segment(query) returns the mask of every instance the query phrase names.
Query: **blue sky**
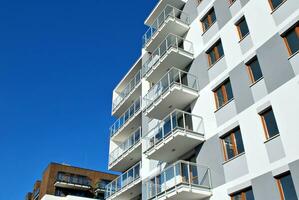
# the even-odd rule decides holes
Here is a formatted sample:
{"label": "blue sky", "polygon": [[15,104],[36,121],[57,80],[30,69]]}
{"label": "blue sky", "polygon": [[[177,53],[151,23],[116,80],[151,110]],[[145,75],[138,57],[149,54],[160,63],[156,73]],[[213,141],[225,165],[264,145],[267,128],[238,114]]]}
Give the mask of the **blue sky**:
{"label": "blue sky", "polygon": [[41,177],[43,171],[49,162],[54,161],[103,171],[107,171],[108,149],[108,128],[115,120],[110,116],[112,91],[118,82],[140,55],[141,47],[141,38],[146,29],[143,22],[157,1],[151,0],[109,1],[96,0],[0,0],[0,152],[1,158],[0,171],[1,175],[0,188],[0,200],[14,200],[23,199],[27,191],[31,190],[35,180]]}

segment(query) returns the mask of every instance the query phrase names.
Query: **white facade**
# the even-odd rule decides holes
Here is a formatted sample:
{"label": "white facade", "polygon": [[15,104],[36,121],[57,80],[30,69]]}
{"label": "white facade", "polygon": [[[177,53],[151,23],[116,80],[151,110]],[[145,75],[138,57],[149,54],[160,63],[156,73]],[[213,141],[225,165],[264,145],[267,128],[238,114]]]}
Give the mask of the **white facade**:
{"label": "white facade", "polygon": [[[296,29],[298,46],[298,36],[299,4],[298,0],[286,0],[273,11],[268,0],[236,0],[231,3],[227,0],[160,0],[144,23],[150,27],[143,37],[142,55],[125,76],[113,92],[113,103],[112,114],[120,120],[111,127],[110,155],[117,155],[113,164],[109,164],[109,169],[120,171],[125,174],[107,188],[107,199],[196,199],[227,200],[249,188],[257,200],[280,200],[282,195],[276,182],[283,173],[291,174],[294,189],[299,197],[299,149],[298,145],[299,133],[298,119],[299,107],[299,56],[298,51],[290,54],[284,40],[285,35],[289,30]],[[244,151],[230,159],[225,158],[226,150],[222,144],[223,138],[238,126],[240,130]],[[267,139],[261,113],[266,109],[272,107],[279,133]],[[222,106],[217,109],[214,91],[226,81],[230,81],[233,97]],[[208,53],[217,41],[221,41],[224,54],[211,66],[209,62]],[[263,76],[253,83],[247,68],[253,58],[257,58]],[[206,31],[203,30],[202,21],[212,9],[215,13],[216,19]],[[249,31],[241,40],[239,36],[237,25],[240,20],[245,18]],[[130,106],[141,98],[141,105]],[[134,130],[141,130],[142,134],[136,136]],[[140,167],[134,168],[136,164],[140,163]],[[111,153],[118,151],[122,153]]]}
{"label": "white facade", "polygon": [[62,197],[51,195],[47,195],[47,194],[43,196],[42,200],[91,200],[94,198],[89,198],[74,196],[69,195],[64,197]]}

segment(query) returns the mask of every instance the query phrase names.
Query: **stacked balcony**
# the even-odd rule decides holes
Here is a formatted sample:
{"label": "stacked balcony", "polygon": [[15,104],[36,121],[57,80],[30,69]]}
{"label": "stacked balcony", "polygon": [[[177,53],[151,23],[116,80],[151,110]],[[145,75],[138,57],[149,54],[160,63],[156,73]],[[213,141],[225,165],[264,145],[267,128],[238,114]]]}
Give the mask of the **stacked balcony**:
{"label": "stacked balcony", "polygon": [[144,138],[144,146],[145,144],[144,152],[147,158],[160,161],[171,162],[177,160],[178,158],[205,141],[203,119],[200,117],[190,113],[179,110],[175,110],[167,116],[155,127],[148,132]]}
{"label": "stacked balcony", "polygon": [[68,174],[61,172],[60,171],[57,175],[56,181],[54,185],[56,187],[72,189],[87,190],[91,189],[91,182],[88,177],[72,174]]}
{"label": "stacked balcony", "polygon": [[210,172],[208,168],[203,166],[198,166],[194,163],[182,161],[179,161],[163,170],[160,174],[152,178],[145,183],[146,191],[145,196],[147,200],[155,199],[162,200],[166,199],[173,200],[179,199],[192,200],[202,200],[207,198],[211,196],[211,190]]}
{"label": "stacked balcony", "polygon": [[141,146],[141,127],[138,128],[138,129],[134,131],[131,135],[126,141],[122,143],[115,149],[110,153],[109,160],[109,170],[119,171],[123,171],[127,169],[134,164],[140,160],[141,160],[142,153]]}
{"label": "stacked balcony", "polygon": [[145,62],[142,67],[142,72],[145,78],[150,82],[156,82],[160,79],[161,75],[166,73],[169,70],[170,66],[174,67],[178,69],[183,69],[191,63],[193,59],[193,46],[192,42],[191,42],[173,34],[166,35],[166,37],[158,47],[158,48],[151,53],[149,57]]}
{"label": "stacked balcony", "polygon": [[106,186],[105,193],[105,199],[109,200],[113,199],[114,200],[120,200],[131,199],[141,194],[141,178],[140,174],[141,168],[141,162],[139,162],[131,168],[122,174],[117,178]]}
{"label": "stacked balcony", "polygon": [[172,33],[179,36],[183,35],[189,30],[190,20],[189,16],[186,13],[179,9],[171,5],[166,5],[165,7],[157,17],[152,23],[149,28],[144,35],[142,39],[144,49],[149,52],[153,52],[156,46],[161,43],[164,38],[169,34],[167,33]]}
{"label": "stacked balcony", "polygon": [[125,110],[133,100],[138,98],[139,95],[140,97],[141,91],[141,70],[139,69],[130,80],[127,81],[129,82],[123,81],[127,84],[122,84],[118,87],[116,92],[117,96],[113,99],[112,106],[112,114],[116,116],[118,116],[125,111]]}
{"label": "stacked balcony", "polygon": [[110,134],[111,140],[117,141],[118,142],[122,142],[126,140],[130,135],[132,131],[139,127],[141,123],[141,99],[139,96],[133,103],[114,124],[110,127]]}
{"label": "stacked balcony", "polygon": [[188,105],[198,98],[199,95],[198,90],[199,92],[198,80],[196,76],[190,73],[180,70],[176,68],[171,68],[148,92],[143,98],[144,102],[144,111],[145,115],[151,118],[160,119],[160,120],[164,118],[165,114],[172,112],[175,109],[184,109]]}

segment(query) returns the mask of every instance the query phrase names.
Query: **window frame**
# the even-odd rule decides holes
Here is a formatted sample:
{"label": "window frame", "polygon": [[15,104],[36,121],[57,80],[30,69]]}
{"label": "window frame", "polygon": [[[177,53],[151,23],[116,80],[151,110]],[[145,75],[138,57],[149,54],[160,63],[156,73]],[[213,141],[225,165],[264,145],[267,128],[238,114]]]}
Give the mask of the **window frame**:
{"label": "window frame", "polygon": [[299,39],[299,22],[297,22],[294,26],[290,28],[286,31],[282,35],[283,40],[288,52],[289,57],[290,56],[295,55],[298,51],[297,49],[297,51],[293,53],[290,47],[289,42],[290,41],[288,41],[286,36],[291,32],[292,32],[293,30]]}
{"label": "window frame", "polygon": [[[202,17],[200,21],[202,25],[203,33],[204,33],[217,21],[216,14],[213,6],[207,13],[208,14],[206,14]],[[214,22],[212,21],[211,14],[213,11],[215,16],[215,20]],[[204,24],[205,19],[207,19],[208,23],[208,27],[206,28]],[[201,0],[200,2],[202,2]]]}
{"label": "window frame", "polygon": [[239,191],[235,192],[231,194],[230,195],[231,200],[234,200],[234,196],[239,195],[241,195],[241,200],[247,200],[246,195],[246,191],[247,193],[250,189],[253,193],[252,188],[252,186],[248,187]]}
{"label": "window frame", "polygon": [[276,10],[278,8],[284,3],[288,0],[282,0],[282,2],[275,8],[274,9],[273,1],[272,0],[268,0],[269,4],[271,8],[272,12]]}
{"label": "window frame", "polygon": [[[239,41],[242,41],[245,37],[249,35],[250,33],[247,22],[245,16],[242,16],[235,24],[235,25],[237,28],[238,33],[239,37]],[[248,30],[248,34],[247,32],[243,37],[242,34],[240,25],[243,20],[246,24]]]}
{"label": "window frame", "polygon": [[[210,68],[217,63],[223,56],[224,58],[224,50],[222,44],[221,39],[220,39],[214,43],[206,52],[207,56],[208,56],[208,60],[209,68]],[[218,46],[220,43],[223,51],[223,55],[221,56],[220,57]],[[215,55],[215,62],[212,63],[211,55],[210,54],[212,51]]]}
{"label": "window frame", "polygon": [[[220,137],[223,151],[223,154],[225,162],[231,160],[235,158],[241,154],[245,152],[245,149],[244,152],[238,152],[238,148],[236,140],[236,136],[235,135],[237,131],[238,130],[239,130],[239,134],[241,134],[241,130],[239,126],[236,127],[228,132],[222,136]],[[228,137],[230,137],[230,139],[232,143],[233,150],[234,156],[232,158],[228,158],[227,149],[225,144],[224,139]],[[243,142],[243,137],[242,139],[242,144]],[[243,147],[244,149],[244,145],[243,143]],[[241,136],[242,138],[242,135]]]}
{"label": "window frame", "polygon": [[[229,82],[231,86],[230,80],[229,78],[224,81],[218,86],[213,90],[216,106],[216,110],[220,109],[221,108],[230,102],[233,98],[232,99],[228,99],[228,96],[227,91],[225,85],[225,84]],[[219,102],[219,101],[217,93],[217,91],[220,89],[223,96],[223,103],[220,107]]]}
{"label": "window frame", "polygon": [[[285,172],[281,174],[274,177],[276,181],[277,186],[279,191],[280,196],[280,200],[285,200],[285,193],[283,189],[282,182],[281,184],[281,179],[287,176],[291,176],[293,182],[293,178],[290,171],[286,171],[288,172]],[[294,182],[293,183],[294,185]]]}
{"label": "window frame", "polygon": [[[259,63],[257,56],[255,56],[249,60],[245,65],[246,65],[246,68],[252,85],[253,84],[254,84],[263,78],[263,73],[262,75],[259,79],[255,80],[252,69],[252,64],[255,60],[256,61]],[[260,63],[259,66],[260,68]]]}
{"label": "window frame", "polygon": [[265,119],[264,114],[272,110],[275,120],[276,125],[278,126],[277,123],[274,113],[272,106],[270,106],[268,107],[259,113],[259,114],[261,118],[264,132],[264,134],[266,138],[266,140],[270,140],[272,138],[276,137],[280,134],[279,131],[278,129],[278,133],[275,135],[270,137],[270,136],[267,124]]}

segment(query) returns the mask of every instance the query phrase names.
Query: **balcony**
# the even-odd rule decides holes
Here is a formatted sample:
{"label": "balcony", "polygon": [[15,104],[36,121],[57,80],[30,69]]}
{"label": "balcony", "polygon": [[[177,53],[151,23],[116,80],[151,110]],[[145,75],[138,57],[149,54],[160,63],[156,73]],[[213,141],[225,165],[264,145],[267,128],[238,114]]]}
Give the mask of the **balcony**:
{"label": "balcony", "polygon": [[36,189],[33,193],[33,200],[37,200],[39,197],[40,192],[40,188]]}
{"label": "balcony", "polygon": [[134,130],[141,125],[141,108],[140,110],[141,103],[141,99],[139,96],[138,99],[134,101],[134,102],[122,116],[110,127],[110,135],[111,139],[117,142],[122,142],[126,140],[132,132]]}
{"label": "balcony", "polygon": [[164,119],[165,115],[171,112],[175,109],[183,109],[199,97],[199,92],[198,80],[196,76],[191,74],[175,68],[171,68],[148,92],[143,98],[144,102],[144,111],[145,115],[151,118],[160,119]]}
{"label": "balcony", "polygon": [[121,91],[119,92],[117,92],[117,97],[113,100],[112,107],[112,114],[118,116],[125,111],[125,110],[133,100],[138,98],[139,95],[140,97],[141,91],[141,70],[138,70],[138,71],[130,81],[123,87],[120,86],[119,90]]}
{"label": "balcony", "polygon": [[57,175],[56,181],[54,185],[56,187],[73,189],[82,190],[87,190],[91,189],[91,182],[88,178],[88,177],[72,174],[68,174],[63,172],[59,172]]}
{"label": "balcony", "polygon": [[181,9],[182,9],[185,4],[186,0],[159,0],[158,4],[155,7],[149,15],[147,19],[145,20],[145,24],[149,26],[153,23],[158,16],[166,6],[166,5],[170,5],[176,8]]}
{"label": "balcony", "polygon": [[191,63],[193,59],[193,46],[192,42],[186,40],[180,37],[173,34],[169,34],[162,42],[157,49],[153,51],[147,61],[143,64],[142,69],[143,74],[146,79],[150,82],[156,82],[160,79],[162,74],[165,74],[169,69],[169,65],[178,69],[183,69]]}
{"label": "balcony", "polygon": [[165,169],[158,175],[151,179],[145,183],[146,191],[145,195],[147,200],[155,199],[184,200],[202,200],[207,198],[211,196],[212,194],[210,190],[211,189],[210,172],[208,168],[203,166],[197,166],[196,163],[192,163],[183,161],[179,161]]}
{"label": "balcony", "polygon": [[106,186],[105,195],[105,199],[112,200],[110,199],[117,200],[131,199],[141,194],[141,179],[140,174],[141,166],[141,162],[137,163],[137,164],[121,175],[116,179],[110,183]]}
{"label": "balcony", "polygon": [[169,33],[172,33],[179,36],[182,36],[189,30],[190,20],[189,16],[186,13],[181,10],[170,5],[166,5],[166,6],[150,26],[151,27],[147,30],[142,39],[143,44],[143,48],[147,51],[151,52],[155,50],[155,49],[163,40]]}
{"label": "balcony", "polygon": [[138,128],[138,129],[134,131],[132,135],[124,142],[118,147],[110,153],[109,160],[109,170],[118,171],[123,171],[127,169],[135,163],[141,160],[142,153],[141,146],[141,139],[140,141],[141,135],[141,127]]}
{"label": "balcony", "polygon": [[205,141],[204,132],[204,126],[202,118],[193,114],[178,110],[176,110],[170,114],[155,127],[149,131],[147,135],[144,137],[145,145],[145,150],[144,152],[147,158],[157,160],[168,162],[171,162],[178,159],[182,155],[196,147],[198,145]]}

